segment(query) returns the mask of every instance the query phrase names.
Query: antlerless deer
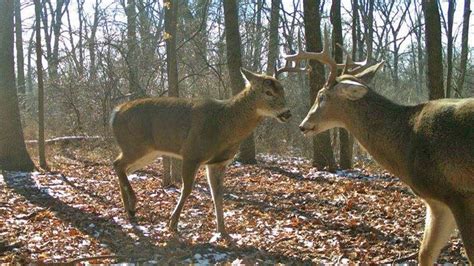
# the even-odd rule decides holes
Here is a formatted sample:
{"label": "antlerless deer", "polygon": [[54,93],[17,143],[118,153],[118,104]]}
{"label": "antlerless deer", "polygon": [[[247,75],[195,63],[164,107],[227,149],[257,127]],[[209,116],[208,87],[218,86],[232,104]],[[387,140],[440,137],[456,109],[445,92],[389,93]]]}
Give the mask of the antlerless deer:
{"label": "antlerless deer", "polygon": [[[419,261],[421,265],[433,265],[439,255],[440,251],[449,239],[455,228],[459,229],[470,263],[474,263],[474,99],[447,99],[431,101],[413,106],[405,106],[394,103],[380,95],[368,87],[368,83],[383,63],[379,63],[371,66],[352,62],[348,56],[345,64],[338,65],[329,55],[329,43],[326,35],[324,51],[320,53],[302,52],[298,54],[285,56],[287,60],[299,61],[304,59],[317,60],[329,66],[329,75],[325,86],[320,90],[312,107],[299,127],[304,134],[316,134],[335,127],[342,127],[348,129],[377,161],[384,167],[402,179],[426,204],[427,210],[426,221],[423,239],[419,253]],[[338,67],[344,67],[342,74],[337,76]]]}
{"label": "antlerless deer", "polygon": [[217,224],[217,231],[222,234],[226,234],[223,217],[223,180],[225,168],[237,153],[240,144],[254,129],[265,116],[277,118],[280,122],[287,122],[292,115],[286,106],[285,93],[279,81],[274,77],[256,74],[242,68],[242,73],[248,82],[245,89],[237,95],[227,100],[170,98],[147,98],[128,102],[116,107],[112,115],[111,124],[115,138],[121,150],[120,154],[114,162],[114,167],[119,179],[120,190],[124,208],[132,218],[135,214],[137,200],[133,190],[127,178],[127,174],[139,169],[153,161],[157,156],[164,155],[182,159],[182,186],[181,195],[171,218],[169,226],[171,230],[176,232],[180,214],[186,199],[190,194],[192,190],[196,172],[201,165],[206,165],[207,175],[213,198]]}

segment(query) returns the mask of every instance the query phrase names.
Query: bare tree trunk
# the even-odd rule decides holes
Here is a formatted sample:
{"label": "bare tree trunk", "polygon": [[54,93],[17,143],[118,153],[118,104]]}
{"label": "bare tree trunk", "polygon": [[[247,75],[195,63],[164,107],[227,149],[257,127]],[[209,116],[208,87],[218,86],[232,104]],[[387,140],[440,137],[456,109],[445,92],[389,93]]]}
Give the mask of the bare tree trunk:
{"label": "bare tree trunk", "polygon": [[414,33],[416,40],[416,60],[417,68],[416,83],[416,88],[418,93],[420,94],[423,92],[424,68],[425,63],[424,60],[424,56],[422,36],[422,21],[421,23],[422,14],[419,10],[418,6],[415,3],[414,8],[414,17],[413,19],[411,13],[408,14],[411,22],[411,27],[414,28]]}
{"label": "bare tree trunk", "polygon": [[132,94],[131,99],[135,99],[144,97],[145,93],[140,86],[138,75],[138,68],[137,61],[138,51],[137,32],[137,20],[136,5],[135,0],[127,0],[127,5],[125,9],[127,18],[127,44],[128,48],[127,59],[128,66],[129,86],[129,92]]}
{"label": "bare tree trunk", "polygon": [[30,171],[34,169],[34,165],[26,149],[21,124],[20,114],[18,104],[17,91],[15,86],[14,59],[14,26],[13,22],[14,8],[14,4],[13,0],[2,0],[0,3],[0,92],[0,169],[18,171]]}
{"label": "bare tree trunk", "polygon": [[453,23],[455,8],[455,0],[450,0],[449,3],[448,9],[447,30],[447,71],[446,92],[446,97],[449,98],[451,97],[452,76],[452,72],[453,68],[452,65],[453,61],[452,56],[453,58]]}
{"label": "bare tree trunk", "polygon": [[426,0],[422,0],[422,6],[425,18],[425,28],[426,34],[425,39],[427,55],[427,85],[429,89],[429,100],[444,98],[443,70],[442,53],[441,32],[441,28],[439,10],[438,1]]}
{"label": "bare tree trunk", "polygon": [[[177,42],[177,21],[179,4],[179,0],[169,0],[169,4],[165,9],[165,30],[168,35],[166,39],[166,48],[167,56],[166,60],[167,64],[168,88],[168,96],[173,97],[179,97],[178,74],[177,52],[176,48]],[[176,159],[172,159],[164,157],[163,159],[164,167],[167,171],[164,172],[163,186],[168,186],[172,184],[178,184],[181,179],[181,162]]]}
{"label": "bare tree trunk", "polygon": [[281,0],[272,0],[271,5],[270,31],[269,35],[268,60],[266,72],[269,76],[273,73],[276,65],[276,61],[278,57],[278,53],[279,35],[278,31],[279,21],[279,11],[281,3]]}
{"label": "bare tree trunk", "polygon": [[[83,31],[84,25],[83,27],[84,21],[84,8],[85,0],[77,0],[78,12],[78,25],[79,23],[78,38],[79,38],[77,48],[78,48],[79,56],[79,61],[78,72],[81,77],[84,73],[84,57],[83,36]],[[96,0],[96,4],[97,4],[97,0]]]}
{"label": "bare tree trunk", "polygon": [[[245,87],[244,81],[240,72],[240,67],[242,66],[241,57],[241,46],[239,29],[238,18],[238,11],[237,0],[223,0],[224,8],[224,15],[227,58],[227,63],[232,91],[234,95],[239,93]],[[248,138],[241,143],[237,160],[246,164],[252,164],[256,163],[255,154],[255,143],[253,133]]]}
{"label": "bare tree trunk", "polygon": [[26,86],[24,68],[24,56],[23,47],[22,28],[21,9],[21,5],[20,0],[15,0],[15,35],[16,41],[17,75],[17,89],[19,94],[25,94],[25,88]]}
{"label": "bare tree trunk", "polygon": [[263,27],[262,23],[263,1],[261,0],[257,0],[255,6],[256,4],[256,22],[254,36],[255,34],[254,41],[254,46],[252,68],[253,71],[260,71],[261,63],[262,45],[262,27]]}
{"label": "bare tree trunk", "polygon": [[469,27],[470,14],[471,12],[470,8],[471,0],[465,0],[464,5],[463,23],[462,34],[461,56],[460,67],[460,73],[457,80],[456,88],[458,96],[461,96],[463,89],[466,71],[468,56],[469,49],[468,45]]}
{"label": "bare tree trunk", "polygon": [[35,15],[36,23],[35,27],[36,37],[36,53],[37,61],[36,59],[37,72],[38,94],[38,151],[39,155],[40,167],[44,169],[49,169],[46,161],[45,148],[44,122],[44,93],[43,74],[41,42],[41,4],[40,0],[34,0],[35,8]]}
{"label": "bare tree trunk", "polygon": [[100,13],[99,4],[98,0],[96,0],[94,7],[94,16],[92,25],[90,27],[90,35],[87,39],[89,53],[90,61],[90,68],[89,70],[90,74],[90,78],[91,80],[95,79],[97,66],[96,65],[96,36],[97,30],[99,23],[99,19]]}
{"label": "bare tree trunk", "polygon": [[32,68],[32,64],[33,44],[33,36],[34,31],[32,31],[31,37],[30,37],[28,46],[27,59],[27,66],[26,85],[26,89],[27,93],[32,93],[33,89],[33,77],[32,72],[33,72]]}
{"label": "bare tree trunk", "polygon": [[[343,63],[343,53],[342,48],[335,44],[343,45],[342,25],[341,12],[341,0],[333,0],[331,10],[331,22],[333,26],[333,47],[334,57],[337,63]],[[339,164],[342,169],[348,169],[352,168],[353,142],[351,137],[347,130],[341,128],[339,129],[340,159]],[[356,37],[354,42],[357,43],[357,35]],[[356,24],[352,26],[355,28],[358,26]],[[353,13],[357,13],[356,9]]]}
{"label": "bare tree trunk", "polygon": [[[322,50],[322,42],[320,25],[321,21],[319,10],[320,4],[320,0],[303,0],[304,14],[305,32],[307,40],[307,50],[313,52],[318,52]],[[312,164],[319,169],[327,169],[331,171],[335,170],[336,166],[330,138],[330,132],[326,131],[313,138],[313,153]],[[321,63],[314,61],[309,61],[313,70],[310,74],[309,78],[310,90],[310,96],[311,106],[316,98],[318,92],[323,86],[325,82],[324,73],[324,67]]]}
{"label": "bare tree trunk", "polygon": [[369,4],[367,17],[365,25],[369,25],[370,26],[366,26],[367,35],[365,39],[366,39],[367,51],[367,58],[369,62],[372,62],[373,58],[373,42],[374,30],[372,26],[374,21],[373,17],[374,5],[374,1],[376,0],[368,0],[368,6]]}
{"label": "bare tree trunk", "polygon": [[[339,45],[343,46],[342,24],[341,17],[341,0],[333,0],[332,2],[330,18],[333,29],[333,40],[332,44],[334,57],[337,63],[343,63],[343,51]],[[342,169],[350,169],[352,166],[352,142],[350,138],[349,133],[345,129],[341,128],[337,130],[339,130],[339,138],[340,158],[339,164]],[[353,27],[357,27],[354,24]]]}
{"label": "bare tree trunk", "polygon": [[363,41],[361,37],[361,25],[359,15],[359,0],[352,0],[352,10],[353,18],[351,27],[353,48],[352,56],[354,60],[358,59],[362,59],[363,55]]}

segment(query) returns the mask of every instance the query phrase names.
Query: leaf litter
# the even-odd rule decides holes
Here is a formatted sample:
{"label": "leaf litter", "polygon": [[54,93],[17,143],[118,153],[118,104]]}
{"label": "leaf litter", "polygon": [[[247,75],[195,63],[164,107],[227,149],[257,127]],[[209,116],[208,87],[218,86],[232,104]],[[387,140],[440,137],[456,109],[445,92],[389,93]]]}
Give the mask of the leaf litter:
{"label": "leaf litter", "polygon": [[[216,233],[213,205],[203,169],[197,175],[195,187],[184,208],[179,225],[179,237],[173,236],[166,226],[180,193],[177,187],[163,188],[161,182],[161,160],[128,177],[138,197],[138,207],[135,221],[130,221],[122,210],[117,179],[108,162],[91,163],[58,156],[54,157],[51,172],[16,173],[12,172],[0,174],[0,263],[70,262],[77,263],[145,262],[149,264],[221,264],[226,263],[243,264],[360,263],[390,263],[408,258],[403,262],[415,262],[413,255],[418,250],[424,224],[424,205],[398,179],[384,172],[366,165],[355,170],[332,173],[315,170],[307,160],[301,158],[259,155],[258,165],[242,165],[236,162],[229,166],[225,176],[225,201],[224,206],[225,224],[233,240],[231,244],[223,242]],[[459,236],[454,235],[438,260],[442,263],[467,263]]]}

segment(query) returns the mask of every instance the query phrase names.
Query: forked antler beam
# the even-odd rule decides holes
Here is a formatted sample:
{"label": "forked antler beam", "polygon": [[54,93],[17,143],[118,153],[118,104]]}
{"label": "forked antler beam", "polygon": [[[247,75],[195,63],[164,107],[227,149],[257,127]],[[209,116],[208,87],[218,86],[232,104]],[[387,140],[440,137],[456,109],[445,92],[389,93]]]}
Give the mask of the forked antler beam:
{"label": "forked antler beam", "polygon": [[368,65],[368,58],[367,58],[363,61],[353,61],[352,57],[348,51],[341,45],[338,42],[336,45],[341,48],[341,49],[346,56],[346,58],[342,74],[345,74],[354,75],[361,72],[371,65]]}
{"label": "forked antler beam", "polygon": [[308,64],[307,63],[305,67],[299,67],[300,61],[295,61],[294,67],[292,63],[293,61],[294,60],[289,60],[287,59],[284,67],[278,68],[275,65],[274,76],[275,78],[279,78],[278,77],[281,73],[288,72],[306,72],[310,70],[310,68]]}
{"label": "forked antler beam", "polygon": [[330,42],[328,38],[328,34],[325,29],[324,40],[324,44],[322,52],[313,52],[301,51],[296,54],[283,56],[285,59],[289,61],[315,60],[316,60],[328,66],[329,68],[329,74],[326,83],[327,85],[331,84],[336,80],[337,74],[337,70],[339,67],[343,67],[343,65],[338,65],[335,61],[330,54]]}

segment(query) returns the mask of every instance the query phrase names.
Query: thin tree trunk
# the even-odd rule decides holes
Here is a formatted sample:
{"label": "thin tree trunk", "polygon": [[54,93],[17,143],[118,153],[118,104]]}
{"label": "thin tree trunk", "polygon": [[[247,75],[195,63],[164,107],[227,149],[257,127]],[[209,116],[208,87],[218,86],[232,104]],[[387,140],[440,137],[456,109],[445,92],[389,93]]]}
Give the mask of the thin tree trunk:
{"label": "thin tree trunk", "polygon": [[254,36],[255,34],[254,41],[254,50],[253,55],[252,70],[257,72],[260,70],[261,64],[262,45],[262,26],[263,28],[262,21],[263,1],[261,0],[257,0],[255,6],[256,4],[256,22]]}
{"label": "thin tree trunk", "polygon": [[452,65],[453,61],[452,56],[453,58],[453,23],[455,8],[455,0],[450,0],[449,3],[448,9],[447,28],[447,70],[446,91],[446,97],[449,98],[451,97],[452,75],[452,71],[453,69]]}
{"label": "thin tree trunk", "polygon": [[278,57],[278,53],[279,35],[278,31],[279,21],[279,11],[281,3],[281,0],[272,0],[271,5],[270,31],[269,35],[268,60],[266,72],[269,75],[273,74],[276,65],[276,61]]}
{"label": "thin tree trunk", "polygon": [[367,19],[366,25],[370,26],[366,26],[367,32],[366,40],[367,48],[367,58],[369,62],[372,62],[373,58],[373,40],[374,30],[372,26],[374,21],[373,17],[374,5],[374,1],[376,0],[368,0],[368,6],[369,4]]}
{"label": "thin tree trunk", "polygon": [[459,67],[460,71],[459,77],[458,77],[456,86],[457,92],[458,95],[461,96],[463,89],[464,82],[465,78],[469,48],[468,46],[469,26],[470,14],[471,12],[470,7],[471,1],[469,0],[465,0],[464,5],[463,23],[462,34],[461,54],[460,69]]}
{"label": "thin tree trunk", "polygon": [[[334,59],[339,63],[343,63],[343,53],[341,47],[335,44],[344,45],[344,39],[342,36],[341,6],[341,0],[335,0],[332,2],[331,13],[331,22],[333,26],[333,43]],[[352,148],[354,143],[348,131],[340,127],[339,132],[339,146],[340,150],[339,157],[339,166],[343,169],[348,169],[352,168],[352,156],[353,152]],[[352,39],[355,45],[357,42],[357,26],[358,16],[355,14],[358,14],[358,10],[354,8],[357,8],[357,4],[353,7],[354,24],[352,25],[353,29],[353,34],[355,33]],[[352,49],[354,55],[357,49]],[[354,48],[358,47],[354,45]],[[357,2],[357,0],[353,1]]]}
{"label": "thin tree trunk", "polygon": [[[303,0],[304,12],[305,33],[307,38],[307,42],[306,46],[308,51],[314,52],[318,52],[322,50],[322,42],[320,25],[321,21],[319,10],[320,4],[320,0]],[[319,169],[327,169],[331,171],[335,170],[335,161],[330,138],[330,132],[327,131],[317,135],[313,139],[313,153],[312,164]],[[324,73],[324,66],[320,63],[316,61],[309,61],[313,70],[309,76],[311,106],[316,98],[318,92],[323,86],[325,82]]]}
{"label": "thin tree trunk", "polygon": [[128,49],[127,58],[128,68],[129,88],[129,92],[132,94],[131,99],[143,98],[146,95],[140,86],[138,75],[138,71],[137,58],[138,54],[137,29],[137,20],[136,5],[135,0],[127,0],[126,12],[127,20],[127,43]]}
{"label": "thin tree trunk", "polygon": [[[166,39],[166,48],[167,56],[166,60],[167,64],[168,88],[168,96],[173,97],[179,97],[178,74],[177,52],[176,48],[177,42],[177,24],[179,1],[177,0],[170,0],[168,5],[165,9],[165,30],[168,35]],[[167,171],[165,171],[163,182],[164,187],[173,184],[177,184],[181,179],[181,162],[176,159],[172,159],[164,157],[163,159],[164,167]]]}
{"label": "thin tree trunk", "polygon": [[20,0],[15,0],[15,33],[16,41],[17,75],[17,89],[19,94],[25,94],[25,88],[26,86],[24,68],[24,58],[23,45],[22,28],[21,9],[21,5]]}
{"label": "thin tree trunk", "polygon": [[35,8],[35,13],[36,23],[35,27],[36,35],[36,60],[37,72],[38,94],[38,149],[39,155],[40,167],[44,169],[48,169],[45,152],[45,146],[44,123],[44,93],[43,74],[41,42],[41,27],[40,29],[41,21],[41,5],[40,0],[34,0]]}
{"label": "thin tree trunk", "polygon": [[96,0],[94,7],[94,17],[92,25],[90,27],[90,31],[91,31],[90,35],[87,40],[89,53],[90,61],[90,79],[93,80],[95,79],[97,70],[96,61],[96,35],[99,22],[100,11],[99,6],[100,3]]}
{"label": "thin tree trunk", "polygon": [[77,48],[79,52],[79,61],[78,72],[81,77],[84,73],[84,57],[83,36],[83,31],[84,25],[83,27],[84,21],[84,6],[85,0],[77,0],[78,10],[78,20],[79,25],[78,34],[78,39],[79,37]]}
{"label": "thin tree trunk", "polygon": [[427,55],[427,85],[429,89],[429,100],[444,98],[443,70],[442,53],[441,32],[441,28],[438,1],[426,0],[422,0],[422,6],[425,18],[425,30],[426,34],[425,39]]}
{"label": "thin tree trunk", "polygon": [[[237,94],[245,87],[244,81],[240,72],[240,69],[242,65],[241,58],[241,45],[238,20],[238,8],[236,0],[223,0],[224,8],[224,18],[227,55],[227,64],[229,72],[229,76],[233,95]],[[253,133],[248,138],[241,143],[237,160],[246,164],[252,164],[256,163],[255,154],[255,143]]]}
{"label": "thin tree trunk", "polygon": [[34,165],[26,149],[21,124],[20,113],[18,103],[17,91],[15,86],[14,59],[14,4],[13,0],[2,0],[0,3],[0,92],[0,169],[16,171],[33,171]]}

